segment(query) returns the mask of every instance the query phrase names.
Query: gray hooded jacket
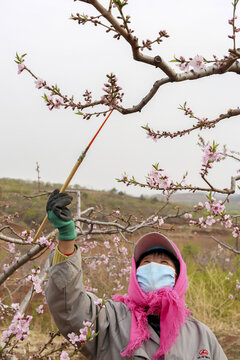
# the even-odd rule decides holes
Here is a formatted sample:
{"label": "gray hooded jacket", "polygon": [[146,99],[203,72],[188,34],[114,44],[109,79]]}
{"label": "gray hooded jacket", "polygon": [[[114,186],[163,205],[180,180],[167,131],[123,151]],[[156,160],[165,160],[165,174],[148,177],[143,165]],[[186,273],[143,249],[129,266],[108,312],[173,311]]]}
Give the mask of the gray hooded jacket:
{"label": "gray hooded jacket", "polygon": [[[67,338],[67,334],[74,332],[79,335],[79,331],[83,326],[83,321],[93,321],[96,315],[99,311],[99,307],[93,303],[98,299],[94,294],[85,291],[82,280],[81,254],[78,249],[74,254],[64,261],[56,264],[50,268],[50,277],[46,289],[46,296],[49,308],[56,324],[62,334]],[[109,300],[105,306],[100,312],[95,324],[95,332],[99,331],[99,335],[84,346],[82,352],[89,360],[118,360],[129,359],[121,357],[120,352],[127,347],[129,340],[131,324],[131,313],[123,303]],[[227,358],[218,342],[216,338],[209,328],[200,322],[190,316],[184,325],[180,330],[178,338],[176,342],[172,347],[169,353],[165,355],[164,360],[227,360]],[[136,360],[152,359],[159,346],[159,337],[152,327],[148,325],[151,336],[149,340],[141,345],[130,358]],[[51,254],[51,262],[53,255]]]}

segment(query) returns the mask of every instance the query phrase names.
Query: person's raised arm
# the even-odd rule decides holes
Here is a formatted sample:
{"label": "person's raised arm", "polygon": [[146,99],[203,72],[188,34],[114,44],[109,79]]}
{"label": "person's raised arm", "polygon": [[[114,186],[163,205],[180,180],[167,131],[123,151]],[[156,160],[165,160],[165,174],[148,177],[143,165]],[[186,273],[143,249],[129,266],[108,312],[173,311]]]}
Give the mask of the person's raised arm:
{"label": "person's raised arm", "polygon": [[66,258],[74,253],[75,249],[74,245],[76,236],[75,230],[75,226],[73,221],[71,213],[67,206],[71,203],[72,197],[66,193],[59,193],[59,189],[55,189],[52,193],[49,198],[47,204],[46,209],[48,216],[49,221],[53,224],[53,226],[59,230],[59,234],[58,236],[59,242],[55,252],[52,264],[55,264],[66,259]]}
{"label": "person's raised arm", "polygon": [[95,295],[84,290],[83,279],[81,253],[75,242],[76,235],[74,223],[70,211],[67,207],[72,202],[72,197],[66,193],[60,193],[56,189],[50,196],[46,207],[48,218],[59,231],[58,237],[59,243],[51,257],[50,265],[49,278],[45,292],[48,305],[55,322],[61,333],[69,340],[68,334],[73,332],[79,336],[79,330],[85,326],[83,321],[88,321],[93,322],[92,331],[99,332],[98,336],[84,346],[83,351],[86,356],[90,359],[98,359],[103,345],[109,337],[108,334],[109,330],[109,317],[111,321],[114,330],[118,321],[115,314],[116,312],[111,305],[106,304],[106,307],[100,310],[99,306],[95,303],[99,298]]}

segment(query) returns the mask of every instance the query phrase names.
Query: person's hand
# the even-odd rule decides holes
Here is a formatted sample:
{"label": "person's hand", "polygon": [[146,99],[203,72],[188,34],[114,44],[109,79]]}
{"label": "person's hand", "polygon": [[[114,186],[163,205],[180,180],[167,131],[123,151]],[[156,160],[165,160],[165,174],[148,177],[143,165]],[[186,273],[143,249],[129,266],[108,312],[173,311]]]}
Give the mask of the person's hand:
{"label": "person's hand", "polygon": [[58,238],[61,240],[73,240],[76,238],[75,227],[72,217],[71,212],[67,207],[72,201],[72,196],[71,196],[64,192],[60,194],[58,188],[51,193],[46,206],[46,210],[48,215],[48,218],[55,228],[58,228],[59,232]]}

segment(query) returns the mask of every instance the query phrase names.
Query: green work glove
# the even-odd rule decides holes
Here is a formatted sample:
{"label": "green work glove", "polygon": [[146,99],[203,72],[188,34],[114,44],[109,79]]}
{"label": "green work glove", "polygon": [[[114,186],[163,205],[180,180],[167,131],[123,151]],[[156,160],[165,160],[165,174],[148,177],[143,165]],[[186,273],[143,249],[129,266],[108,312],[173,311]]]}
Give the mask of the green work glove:
{"label": "green work glove", "polygon": [[48,218],[55,228],[59,230],[58,238],[61,240],[74,240],[76,237],[74,221],[73,221],[70,210],[66,207],[72,202],[72,197],[64,192],[60,194],[58,188],[51,193],[46,206],[47,215],[48,213]]}

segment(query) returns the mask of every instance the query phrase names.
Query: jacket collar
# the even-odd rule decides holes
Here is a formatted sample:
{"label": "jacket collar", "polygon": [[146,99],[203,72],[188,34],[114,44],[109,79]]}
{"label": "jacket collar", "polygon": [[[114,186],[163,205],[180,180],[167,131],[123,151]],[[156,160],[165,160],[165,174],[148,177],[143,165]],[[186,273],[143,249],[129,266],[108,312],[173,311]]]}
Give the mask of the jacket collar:
{"label": "jacket collar", "polygon": [[159,347],[160,339],[158,335],[153,328],[149,325],[148,326],[149,331],[151,335],[150,339],[151,338]]}

